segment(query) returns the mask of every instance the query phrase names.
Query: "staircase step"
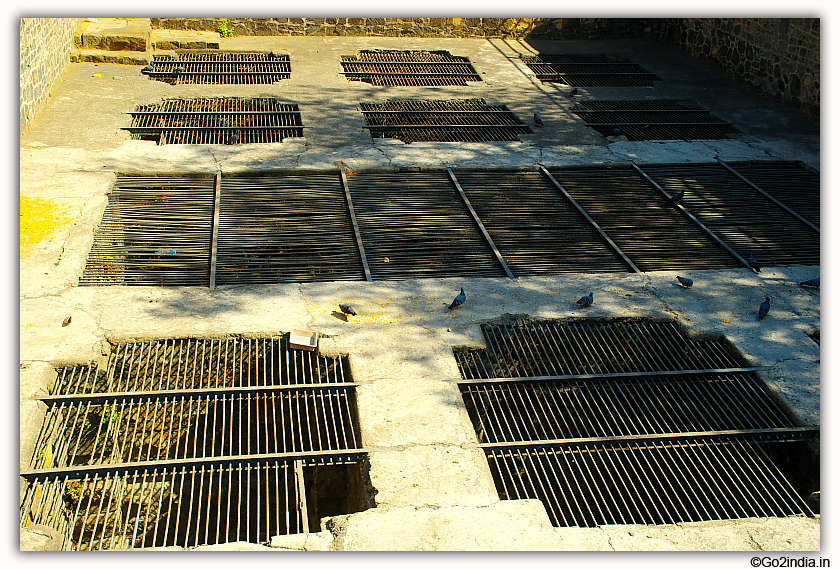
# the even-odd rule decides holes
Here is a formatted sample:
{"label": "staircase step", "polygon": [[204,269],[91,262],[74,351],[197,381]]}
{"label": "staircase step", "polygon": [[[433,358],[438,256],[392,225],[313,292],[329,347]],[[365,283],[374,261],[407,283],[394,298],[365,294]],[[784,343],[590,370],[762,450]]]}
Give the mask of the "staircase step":
{"label": "staircase step", "polygon": [[95,49],[77,49],[71,51],[70,57],[72,62],[112,63],[130,65],[146,65],[151,61],[148,52],[128,51],[115,51]]}
{"label": "staircase step", "polygon": [[161,30],[152,30],[149,40],[150,49],[154,51],[157,50],[179,50],[183,49],[206,50],[219,50],[220,34],[216,32],[184,30]]}
{"label": "staircase step", "polygon": [[85,22],[75,33],[74,40],[76,47],[82,49],[94,49],[112,51],[125,51],[146,52],[148,48],[148,42],[151,31],[150,18],[99,18],[94,21]]}

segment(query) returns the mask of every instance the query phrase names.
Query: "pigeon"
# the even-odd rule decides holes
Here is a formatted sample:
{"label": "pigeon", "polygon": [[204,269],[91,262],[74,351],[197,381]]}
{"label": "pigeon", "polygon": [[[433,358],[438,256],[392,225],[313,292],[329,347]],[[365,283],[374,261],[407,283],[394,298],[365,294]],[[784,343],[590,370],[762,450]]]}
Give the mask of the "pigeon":
{"label": "pigeon", "polygon": [[751,255],[747,258],[747,261],[750,268],[756,272],[756,273],[760,273],[760,267],[759,263],[757,259]]}
{"label": "pigeon", "polygon": [[693,280],[690,278],[678,276],[675,277],[684,288],[690,288],[693,284]]}
{"label": "pigeon", "polygon": [[179,65],[175,68],[173,73],[176,75],[178,75],[185,72],[185,67],[182,63],[181,65]]}
{"label": "pigeon", "polygon": [[770,297],[766,297],[765,301],[761,304],[758,313],[758,319],[762,319],[768,314],[770,307]]}
{"label": "pigeon", "polygon": [[818,277],[806,281],[800,282],[800,286],[819,288],[820,286],[820,277]]}
{"label": "pigeon", "polygon": [[453,301],[448,307],[449,311],[455,309],[461,306],[466,300],[466,296],[463,287],[462,287],[459,294],[455,297]]}
{"label": "pigeon", "polygon": [[540,127],[544,126],[543,120],[541,118],[536,112],[533,117],[535,125]]}
{"label": "pigeon", "polygon": [[587,296],[585,296],[578,300],[577,303],[578,304],[585,308],[591,306],[591,305],[594,301],[594,295],[592,292]]}
{"label": "pigeon", "polygon": [[141,68],[141,73],[146,74],[151,73],[155,71],[154,65],[155,64],[151,63],[142,69]]}
{"label": "pigeon", "polygon": [[238,144],[239,142],[240,136],[240,132],[241,131],[238,130],[231,132],[228,136],[225,144],[230,145]]}
{"label": "pigeon", "polygon": [[674,203],[679,204],[680,204],[684,197],[685,191],[683,190],[678,193],[672,196],[671,199]]}
{"label": "pigeon", "polygon": [[357,313],[351,305],[346,303],[344,303],[339,305],[339,308],[341,312],[345,315],[350,315],[355,316],[358,314]]}
{"label": "pigeon", "polygon": [[577,88],[573,88],[570,93],[570,96],[574,97],[575,96],[578,94],[578,90]]}
{"label": "pigeon", "polygon": [[273,51],[270,51],[267,57],[268,59],[273,60],[275,59],[275,53],[274,55]]}
{"label": "pigeon", "polygon": [[621,133],[621,129],[617,127],[615,129],[614,127],[613,134],[615,136],[619,136]]}

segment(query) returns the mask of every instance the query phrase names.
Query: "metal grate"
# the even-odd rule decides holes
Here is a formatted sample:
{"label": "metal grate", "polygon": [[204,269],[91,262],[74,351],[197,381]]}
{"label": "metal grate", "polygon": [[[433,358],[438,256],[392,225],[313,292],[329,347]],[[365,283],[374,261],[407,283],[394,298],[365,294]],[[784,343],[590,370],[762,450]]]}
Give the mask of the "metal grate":
{"label": "metal grate", "polygon": [[307,487],[304,469],[315,465],[357,465],[363,459],[356,417],[354,384],[345,380],[345,357],[332,358],[288,348],[288,337],[265,339],[175,339],[115,345],[104,368],[89,366],[62,368],[53,393],[41,399],[49,406],[29,470],[20,473],[31,482],[21,506],[21,525],[49,524],[66,532],[65,549],[104,549],[175,545],[186,546],[243,540],[264,543],[276,534],[303,532],[309,529]]}
{"label": "metal grate", "polygon": [[536,56],[520,56],[522,60],[541,82],[558,82],[573,86],[590,87],[605,86],[629,87],[638,86],[653,86],[658,77],[652,73],[648,72],[639,65],[614,55],[562,55],[540,54]]}
{"label": "metal grate", "polygon": [[181,52],[174,55],[154,55],[152,61],[153,71],[142,71],[152,79],[172,84],[270,84],[291,77],[291,68],[289,56],[263,53],[245,53],[213,52],[207,53]]}
{"label": "metal grate", "polygon": [[505,141],[518,141],[518,135],[530,133],[530,128],[525,125],[505,106],[490,106],[482,99],[464,99],[460,100],[392,100],[382,104],[362,103],[361,108],[366,120],[366,127],[374,138],[396,138],[408,143],[420,141],[462,142]]}
{"label": "metal grate", "polygon": [[553,274],[585,271],[594,272],[621,272],[629,269],[623,260],[568,202],[544,174],[531,172],[457,172],[457,178],[493,240],[515,275]]}
{"label": "metal grate", "polygon": [[592,217],[641,271],[656,271],[676,269],[719,269],[743,265],[723,247],[701,229],[692,224],[667,198],[653,191],[648,183],[630,167],[600,168],[551,169],[551,173],[563,187]]}
{"label": "metal grate", "polygon": [[379,86],[436,86],[457,85],[466,86],[469,81],[481,81],[481,77],[475,70],[467,57],[453,56],[447,51],[362,50],[355,56],[342,56],[341,63],[343,70],[342,74],[350,81],[360,81]]}
{"label": "metal grate", "polygon": [[724,139],[739,132],[730,124],[722,121],[715,117],[707,110],[690,101],[668,100],[644,100],[642,101],[589,101],[576,104],[571,110],[590,126],[605,136],[614,134],[614,129],[618,128],[629,140],[673,140]]}
{"label": "metal grate", "polygon": [[337,174],[325,175],[288,175],[280,177],[222,178],[216,284],[232,284],[365,280],[364,270],[340,178]]}
{"label": "metal grate", "polygon": [[407,173],[403,174],[360,174],[346,177],[354,205],[359,228],[373,279],[398,279],[451,276],[503,277],[506,273],[472,218],[447,173]]}
{"label": "metal grate", "polygon": [[284,138],[303,137],[303,127],[298,105],[285,103],[273,98],[225,98],[168,99],[158,103],[138,106],[132,114],[131,126],[122,129],[129,131],[133,139],[154,140],[161,144],[240,144],[281,142]]}
{"label": "metal grate", "polygon": [[820,264],[820,234],[818,229],[803,221],[735,175],[721,164],[645,166],[641,169],[657,184],[667,192],[673,194],[685,191],[682,203],[687,210],[743,257],[754,256],[762,263],[770,265]]}
{"label": "metal grate", "polygon": [[142,285],[207,286],[211,244],[214,185],[214,178],[118,177],[114,188],[110,194],[103,218],[96,230],[93,244],[79,285]]}
{"label": "metal grate", "polygon": [[482,325],[487,350],[454,350],[462,376],[459,388],[502,499],[540,498],[555,526],[596,526],[606,524],[672,524],[680,522],[753,517],[814,515],[764,450],[763,443],[783,444],[811,439],[816,429],[796,426],[786,412],[772,399],[752,369],[739,367],[735,357],[717,340],[688,340],[672,323],[613,321],[570,323],[547,322],[513,325]]}

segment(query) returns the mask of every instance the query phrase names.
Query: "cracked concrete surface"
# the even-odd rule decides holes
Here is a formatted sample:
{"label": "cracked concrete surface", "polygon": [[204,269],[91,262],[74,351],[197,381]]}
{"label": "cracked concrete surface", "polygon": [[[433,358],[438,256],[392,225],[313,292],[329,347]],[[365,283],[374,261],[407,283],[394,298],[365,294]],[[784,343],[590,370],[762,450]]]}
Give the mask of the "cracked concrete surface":
{"label": "cracked concrete surface", "polygon": [[[693,333],[725,336],[752,365],[763,367],[761,376],[804,425],[820,424],[820,350],[805,334],[820,327],[820,292],[799,287],[797,282],[819,275],[819,266],[767,267],[758,275],[746,269],[690,272],[696,285],[689,291],[677,286],[674,273],[570,275],[508,279],[455,278],[216,287],[77,287],[79,278],[116,174],[216,174],[332,171],[366,172],[450,168],[536,168],[566,165],[697,162],[776,159],[799,160],[819,169],[819,127],[796,122],[797,114],[738,89],[726,79],[665,45],[644,41],[566,42],[551,46],[556,52],[619,53],[655,71],[663,80],[653,88],[581,89],[585,98],[685,97],[693,99],[745,131],[736,140],[644,143],[605,139],[571,116],[564,87],[536,83],[513,56],[541,47],[505,41],[372,38],[234,38],[222,41],[222,49],[273,51],[292,54],[293,79],[270,86],[174,86],[146,80],[135,66],[73,64],[49,104],[20,144],[20,195],[54,201],[74,213],[71,221],[31,248],[20,249],[20,464],[27,467],[45,408],[37,399],[51,384],[56,366],[97,361],[108,343],[135,339],[274,335],[301,327],[325,333],[319,349],[326,354],[346,353],[356,383],[362,443],[369,452],[376,507],[366,511],[323,519],[321,533],[273,537],[268,545],[240,543],[199,547],[203,550],[596,550],[819,550],[820,519],[751,519],[657,526],[622,525],[593,528],[553,528],[539,500],[500,501],[458,389],[452,346],[484,347],[479,325],[508,313],[540,319],[638,317],[675,319]],[[205,95],[274,96],[300,104],[307,138],[264,145],[165,145],[128,140],[126,111],[162,98]],[[387,98],[479,97],[507,106],[523,120],[539,111],[547,128],[513,143],[411,143],[370,139],[357,105]],[[345,81],[336,56],[376,47],[449,49],[454,55],[468,55],[486,79],[482,85],[450,88],[386,88]],[[360,314],[344,322],[333,314],[339,302],[352,302]],[[49,548],[48,542],[21,530],[21,549]],[[445,308],[462,285],[468,294],[466,305],[451,313]],[[756,309],[766,295],[774,299],[769,317],[759,323]],[[574,300],[594,289],[596,303],[585,311]],[[771,122],[763,112],[786,129],[763,128]],[[696,74],[685,81],[686,67]]]}

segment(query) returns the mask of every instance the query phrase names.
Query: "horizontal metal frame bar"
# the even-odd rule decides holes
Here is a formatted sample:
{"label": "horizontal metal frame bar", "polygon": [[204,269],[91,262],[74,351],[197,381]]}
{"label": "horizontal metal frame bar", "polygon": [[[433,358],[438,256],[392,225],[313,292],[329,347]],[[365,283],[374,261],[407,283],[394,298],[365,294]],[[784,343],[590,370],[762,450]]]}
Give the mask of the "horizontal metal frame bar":
{"label": "horizontal metal frame bar", "polygon": [[356,448],[352,449],[313,451],[305,451],[281,453],[245,455],[214,457],[190,458],[178,460],[133,462],[127,463],[88,465],[77,465],[69,467],[33,470],[21,470],[19,473],[21,477],[32,479],[38,477],[73,476],[82,476],[86,474],[104,473],[127,470],[133,470],[203,466],[231,463],[243,463],[279,459],[299,459],[317,457],[356,455],[364,455],[368,452],[364,449]]}
{"label": "horizontal metal frame bar", "polygon": [[140,133],[162,131],[181,131],[185,130],[200,131],[230,131],[253,130],[293,130],[307,128],[311,128],[304,125],[288,125],[266,126],[249,126],[173,126],[123,127],[120,129]]}
{"label": "horizontal metal frame bar", "polygon": [[421,72],[342,72],[339,74],[350,76],[377,76],[400,77],[445,77],[479,77],[480,81],[480,76],[476,73],[443,73]]}
{"label": "horizontal metal frame bar", "polygon": [[529,127],[524,124],[476,124],[472,125],[460,124],[447,124],[443,125],[433,124],[397,124],[393,125],[366,125],[361,128],[368,129],[386,130],[407,129],[473,129],[477,128],[484,129],[526,129]]}
{"label": "horizontal metal frame bar", "polygon": [[596,437],[573,438],[550,440],[539,440],[491,443],[481,443],[477,446],[486,449],[562,446],[575,445],[624,443],[644,442],[655,443],[677,440],[682,440],[710,438],[760,438],[764,437],[777,438],[781,437],[786,441],[805,441],[820,433],[820,429],[816,427],[781,427],[750,430],[725,430],[701,432],[687,432]]}
{"label": "horizontal metal frame bar", "polygon": [[387,61],[365,60],[354,60],[342,59],[340,64],[377,65],[472,65],[472,62],[460,60],[454,61]]}
{"label": "horizontal metal frame bar", "polygon": [[371,114],[388,114],[397,115],[416,114],[420,115],[457,114],[475,114],[477,115],[492,114],[513,115],[510,110],[427,110],[422,110],[399,111],[393,110],[361,110],[362,113],[366,115]]}
{"label": "horizontal metal frame bar", "polygon": [[589,122],[584,119],[587,126],[595,128],[600,127],[631,126],[639,126],[643,127],[648,125],[652,127],[656,126],[659,127],[663,126],[674,127],[688,127],[695,126],[714,127],[731,126],[731,123],[721,122],[708,122],[704,123],[700,122],[645,122],[635,123],[619,121],[607,123],[597,123]]}
{"label": "horizontal metal frame bar", "polygon": [[661,371],[627,372],[593,374],[560,375],[552,376],[518,377],[502,377],[482,379],[459,379],[456,384],[475,384],[517,382],[546,382],[576,380],[595,380],[615,378],[629,378],[667,376],[679,376],[709,374],[723,374],[745,372],[754,372],[764,369],[761,367],[746,367],[742,368],[699,369],[689,370]]}
{"label": "horizontal metal frame bar", "polygon": [[263,116],[286,115],[292,115],[301,116],[300,110],[290,111],[211,111],[189,110],[181,111],[140,111],[124,112],[123,114],[142,116],[180,116],[187,115],[192,116],[196,115],[205,116],[227,116],[231,115],[238,116]]}
{"label": "horizontal metal frame bar", "polygon": [[602,76],[606,77],[617,76],[643,76],[656,77],[655,73],[643,72],[622,73],[612,72],[565,72],[559,72],[555,73],[534,73],[538,78],[543,77],[552,77],[559,76],[563,77],[570,76],[578,77],[587,76]]}

